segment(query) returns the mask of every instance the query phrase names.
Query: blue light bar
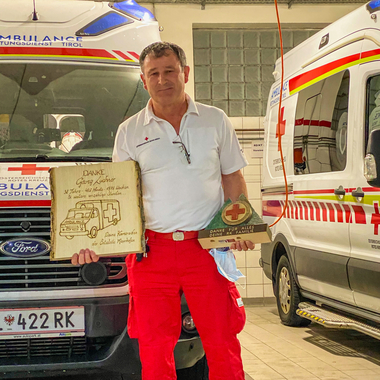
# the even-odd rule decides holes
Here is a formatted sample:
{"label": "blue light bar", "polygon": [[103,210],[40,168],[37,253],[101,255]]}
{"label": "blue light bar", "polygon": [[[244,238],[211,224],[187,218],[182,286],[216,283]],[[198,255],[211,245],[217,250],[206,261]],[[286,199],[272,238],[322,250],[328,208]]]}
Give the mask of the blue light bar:
{"label": "blue light bar", "polygon": [[110,4],[111,7],[120,11],[141,21],[152,21],[156,20],[154,15],[147,9],[143,7],[136,3],[136,1],[132,0],[125,0],[127,1],[117,2],[119,3]]}
{"label": "blue light bar", "polygon": [[132,20],[118,13],[111,11],[100,17],[96,19],[92,22],[76,32],[76,36],[96,36],[116,28],[126,24],[132,23]]}
{"label": "blue light bar", "polygon": [[380,10],[380,0],[371,0],[367,5],[367,10],[371,13],[375,12],[376,11]]}

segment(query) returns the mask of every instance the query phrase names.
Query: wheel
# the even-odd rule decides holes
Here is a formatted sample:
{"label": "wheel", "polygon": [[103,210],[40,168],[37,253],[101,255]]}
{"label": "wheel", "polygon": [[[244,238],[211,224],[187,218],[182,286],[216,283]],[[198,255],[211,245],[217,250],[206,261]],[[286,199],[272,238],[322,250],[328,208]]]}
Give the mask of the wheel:
{"label": "wheel", "polygon": [[284,254],[279,261],[276,274],[277,306],[282,323],[288,326],[306,326],[310,324],[310,320],[303,318],[296,314],[296,312],[298,305],[302,300],[301,294],[292,274],[289,261],[287,257]]}
{"label": "wheel", "polygon": [[203,356],[203,358],[198,361],[194,366],[189,368],[183,369],[177,371],[177,380],[207,380],[209,379],[208,374],[208,370],[207,361],[205,356]]}
{"label": "wheel", "polygon": [[66,235],[65,237],[70,240],[73,239],[74,236],[70,235]]}
{"label": "wheel", "polygon": [[94,226],[93,226],[90,231],[88,235],[91,238],[96,238],[98,231],[96,227]]}

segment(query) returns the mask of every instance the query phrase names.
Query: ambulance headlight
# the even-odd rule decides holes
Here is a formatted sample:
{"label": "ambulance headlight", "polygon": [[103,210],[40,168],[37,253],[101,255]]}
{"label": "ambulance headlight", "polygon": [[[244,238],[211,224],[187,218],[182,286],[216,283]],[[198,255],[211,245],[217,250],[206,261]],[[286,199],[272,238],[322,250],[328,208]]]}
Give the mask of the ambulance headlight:
{"label": "ambulance headlight", "polygon": [[367,154],[365,157],[364,166],[364,175],[367,181],[372,181],[376,179],[377,179],[377,173],[375,157],[371,154]]}
{"label": "ambulance headlight", "polygon": [[192,316],[188,313],[184,315],[182,319],[182,325],[184,330],[189,333],[193,333],[196,332],[196,329]]}
{"label": "ambulance headlight", "polygon": [[127,0],[116,3],[110,4],[112,8],[124,13],[137,19],[141,21],[145,21],[147,22],[156,20],[155,16],[147,9],[136,3],[136,1],[132,0]]}
{"label": "ambulance headlight", "polygon": [[101,16],[85,26],[81,29],[76,32],[76,35],[84,37],[89,36],[97,36],[121,26],[131,23],[133,23],[133,20],[126,17],[115,12],[111,11],[106,14]]}

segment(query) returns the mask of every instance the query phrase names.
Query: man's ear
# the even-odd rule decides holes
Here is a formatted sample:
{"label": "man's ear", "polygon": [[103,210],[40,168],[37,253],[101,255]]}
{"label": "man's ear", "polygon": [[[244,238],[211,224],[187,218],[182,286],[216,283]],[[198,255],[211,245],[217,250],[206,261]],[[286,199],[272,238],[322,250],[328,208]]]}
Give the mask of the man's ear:
{"label": "man's ear", "polygon": [[185,84],[186,83],[187,83],[189,79],[190,68],[189,66],[185,66],[184,69]]}
{"label": "man's ear", "polygon": [[146,81],[144,76],[141,72],[140,77],[143,83],[145,91],[146,89],[147,91]]}

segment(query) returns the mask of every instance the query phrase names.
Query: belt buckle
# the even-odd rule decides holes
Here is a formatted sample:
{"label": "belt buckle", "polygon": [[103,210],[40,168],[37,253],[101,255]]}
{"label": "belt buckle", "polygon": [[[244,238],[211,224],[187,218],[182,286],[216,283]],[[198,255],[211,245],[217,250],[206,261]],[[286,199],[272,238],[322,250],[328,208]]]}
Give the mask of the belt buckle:
{"label": "belt buckle", "polygon": [[180,231],[177,231],[172,233],[172,237],[174,241],[183,241],[184,239],[184,233]]}

